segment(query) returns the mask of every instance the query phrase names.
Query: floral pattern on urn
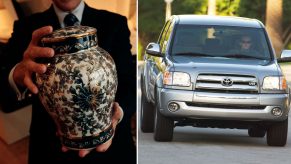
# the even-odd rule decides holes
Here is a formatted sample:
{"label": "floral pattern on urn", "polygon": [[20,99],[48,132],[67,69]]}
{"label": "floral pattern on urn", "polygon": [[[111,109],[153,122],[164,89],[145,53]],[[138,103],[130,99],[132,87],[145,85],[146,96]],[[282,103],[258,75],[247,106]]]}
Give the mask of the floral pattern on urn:
{"label": "floral pattern on urn", "polygon": [[41,63],[47,65],[47,71],[43,74],[36,74],[36,83],[39,89],[39,97],[42,103],[57,125],[61,143],[68,148],[77,150],[84,149],[91,149],[109,140],[113,135],[114,131],[112,125],[112,115],[113,105],[117,88],[117,71],[112,57],[104,50],[98,46],[97,41],[96,29],[91,27],[81,26],[70,26],[53,31],[53,33],[41,39],[42,46],[55,49],[55,56],[51,58],[42,58]]}

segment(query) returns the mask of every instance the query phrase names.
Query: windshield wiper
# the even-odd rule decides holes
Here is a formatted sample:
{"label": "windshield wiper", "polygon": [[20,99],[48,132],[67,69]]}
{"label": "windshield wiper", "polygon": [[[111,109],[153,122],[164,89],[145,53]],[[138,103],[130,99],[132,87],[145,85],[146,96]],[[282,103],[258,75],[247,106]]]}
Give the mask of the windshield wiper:
{"label": "windshield wiper", "polygon": [[174,55],[183,55],[196,56],[202,56],[215,57],[214,55],[205,54],[201,53],[189,52],[181,52],[183,53],[178,53]]}
{"label": "windshield wiper", "polygon": [[246,55],[240,54],[234,54],[230,55],[225,55],[220,57],[236,58],[253,58],[262,60],[266,60],[266,58],[264,58],[253,56]]}

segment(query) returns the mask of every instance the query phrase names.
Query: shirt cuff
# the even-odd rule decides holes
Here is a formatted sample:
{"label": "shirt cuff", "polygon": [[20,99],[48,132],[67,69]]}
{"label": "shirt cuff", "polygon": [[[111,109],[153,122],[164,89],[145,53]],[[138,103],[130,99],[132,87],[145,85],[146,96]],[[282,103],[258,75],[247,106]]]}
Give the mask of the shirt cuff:
{"label": "shirt cuff", "polygon": [[120,105],[119,107],[122,112],[122,116],[119,120],[117,124],[118,124],[122,121],[124,114],[123,110]]}
{"label": "shirt cuff", "polygon": [[25,93],[27,92],[28,88],[28,87],[25,89],[23,93],[20,93],[20,92],[13,78],[13,76],[15,69],[18,64],[16,64],[12,69],[9,74],[8,80],[9,82],[10,87],[13,89],[17,96],[18,101],[22,101],[20,100],[25,99]]}

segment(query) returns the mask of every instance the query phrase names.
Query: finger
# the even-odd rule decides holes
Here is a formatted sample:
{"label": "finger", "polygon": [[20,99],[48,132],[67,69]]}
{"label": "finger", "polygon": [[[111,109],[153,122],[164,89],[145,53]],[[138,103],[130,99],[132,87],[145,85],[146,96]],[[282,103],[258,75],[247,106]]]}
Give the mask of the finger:
{"label": "finger", "polygon": [[26,51],[25,51],[23,55],[25,59],[26,58],[33,59],[41,57],[53,57],[54,53],[54,50],[51,48],[43,47],[33,46],[29,46]]}
{"label": "finger", "polygon": [[29,61],[25,64],[27,64],[26,66],[28,71],[30,72],[45,73],[47,69],[47,68],[44,64],[40,64],[36,63],[33,61]]}
{"label": "finger", "polygon": [[69,149],[64,146],[63,145],[62,150],[63,152],[67,152]]}
{"label": "finger", "polygon": [[[62,148],[63,153],[64,152],[65,152],[69,150],[69,149],[64,146]],[[57,136],[59,136],[59,132],[57,130],[56,135]]]}
{"label": "finger", "polygon": [[31,73],[30,75],[27,71],[25,74],[24,83],[32,93],[37,94],[38,93],[38,89],[34,83],[33,82],[33,81],[31,77]]}
{"label": "finger", "polygon": [[79,152],[79,156],[83,158],[84,157],[92,150],[80,150]]}
{"label": "finger", "polygon": [[51,34],[53,30],[52,26],[47,26],[40,28],[36,30],[32,33],[32,39],[30,43],[31,44],[37,46],[41,37]]}
{"label": "finger", "polygon": [[113,106],[112,118],[113,124],[114,125],[115,123],[115,127],[118,121],[122,116],[122,113],[120,107],[119,109],[119,105],[116,101]]}
{"label": "finger", "polygon": [[107,149],[111,146],[112,142],[112,138],[114,137],[114,133],[113,135],[110,139],[110,140],[107,141],[107,142],[100,145],[96,147],[96,151],[100,152],[104,152],[108,150]]}

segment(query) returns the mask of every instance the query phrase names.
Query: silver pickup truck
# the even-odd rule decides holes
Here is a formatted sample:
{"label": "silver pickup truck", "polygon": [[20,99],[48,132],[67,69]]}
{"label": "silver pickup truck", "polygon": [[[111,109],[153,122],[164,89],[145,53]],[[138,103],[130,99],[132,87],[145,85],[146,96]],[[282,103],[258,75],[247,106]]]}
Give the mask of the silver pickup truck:
{"label": "silver pickup truck", "polygon": [[291,51],[283,50],[279,58],[277,59],[269,37],[263,24],[255,19],[234,17],[191,15],[174,15],[168,19],[162,30],[157,43],[151,43],[147,46],[140,79],[141,83],[142,98],[140,124],[142,132],[154,132],[154,140],[159,141],[171,141],[173,137],[173,128],[177,126],[209,127],[214,128],[247,129],[250,137],[264,137],[267,132],[267,144],[271,146],[285,146],[287,140],[288,122],[288,115],[290,107],[290,88],[277,62],[291,62]]}

